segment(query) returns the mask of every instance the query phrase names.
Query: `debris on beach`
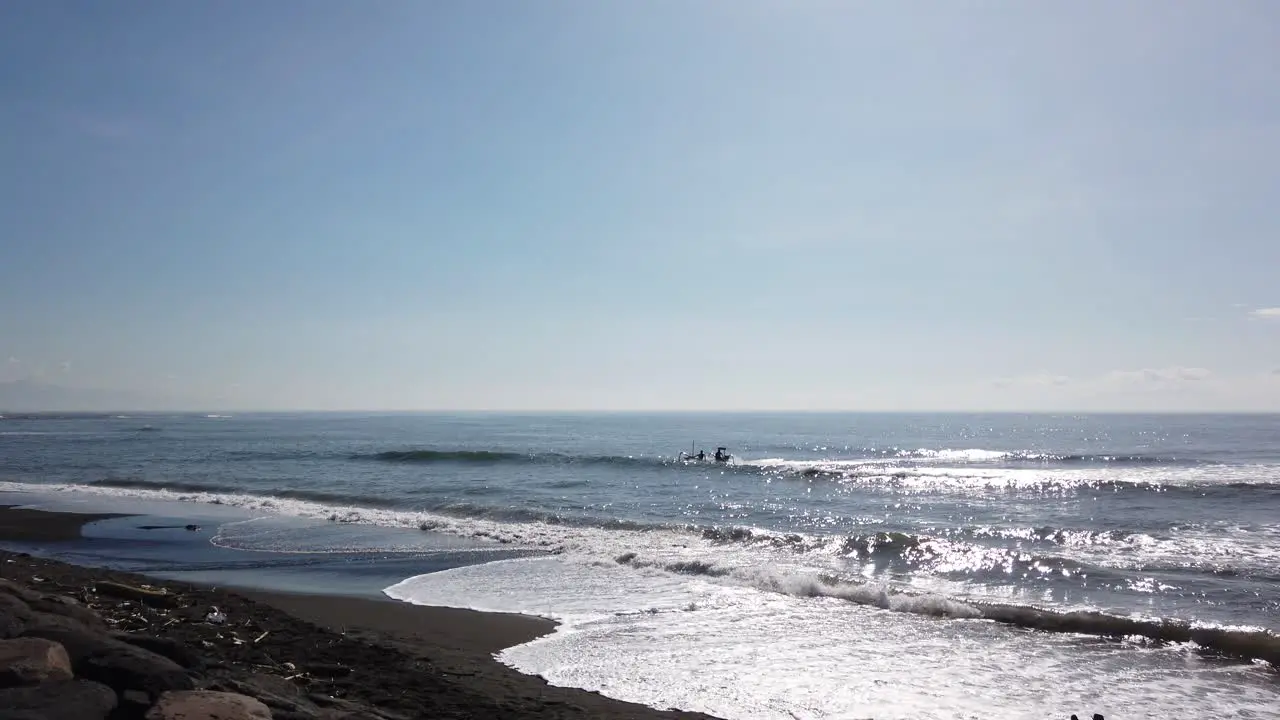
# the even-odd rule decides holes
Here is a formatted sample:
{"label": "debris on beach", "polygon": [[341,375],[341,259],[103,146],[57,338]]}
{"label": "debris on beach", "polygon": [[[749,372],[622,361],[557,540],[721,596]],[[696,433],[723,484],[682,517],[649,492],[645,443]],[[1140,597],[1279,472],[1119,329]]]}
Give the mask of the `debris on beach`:
{"label": "debris on beach", "polygon": [[134,586],[108,581],[95,582],[94,588],[97,593],[127,600],[134,600],[148,604],[164,606],[172,606],[176,603],[173,596],[162,590],[156,590],[146,586]]}

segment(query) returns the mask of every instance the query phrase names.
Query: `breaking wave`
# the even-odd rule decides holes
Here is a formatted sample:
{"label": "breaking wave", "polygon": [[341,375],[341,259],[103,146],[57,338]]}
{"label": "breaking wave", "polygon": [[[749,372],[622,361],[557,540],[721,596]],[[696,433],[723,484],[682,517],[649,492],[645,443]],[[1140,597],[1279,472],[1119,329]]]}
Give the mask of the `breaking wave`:
{"label": "breaking wave", "polygon": [[627,552],[615,558],[617,564],[639,568],[654,568],[670,573],[728,579],[765,591],[800,597],[826,597],[892,611],[955,619],[989,621],[1037,631],[1076,634],[1117,639],[1143,638],[1156,643],[1193,643],[1208,651],[1253,660],[1262,660],[1280,669],[1280,635],[1258,628],[1238,628],[1204,625],[1171,618],[1132,618],[1095,611],[1059,611],[1028,606],[956,599],[934,594],[905,592],[872,582],[850,580],[819,573],[788,573],[760,567],[737,568],[719,566],[712,562],[683,560],[663,562],[640,559],[635,552]]}

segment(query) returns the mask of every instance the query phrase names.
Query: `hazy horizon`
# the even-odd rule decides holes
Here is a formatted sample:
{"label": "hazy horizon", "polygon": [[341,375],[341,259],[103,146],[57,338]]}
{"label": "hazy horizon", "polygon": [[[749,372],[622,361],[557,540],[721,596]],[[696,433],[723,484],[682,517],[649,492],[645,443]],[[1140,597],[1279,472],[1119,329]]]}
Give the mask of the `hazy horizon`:
{"label": "hazy horizon", "polygon": [[0,407],[35,383],[55,386],[44,401],[95,404],[120,400],[196,410],[493,410],[1189,412],[1280,411],[1280,217],[1273,210],[1280,174],[1280,6],[1145,0],[1061,4],[985,3],[979,8],[908,2],[701,3],[371,4],[327,0],[196,5],[125,1],[104,5],[82,1],[11,4],[0,10],[0,128],[6,138],[0,198]]}
{"label": "hazy horizon", "polygon": [[48,403],[8,403],[9,392],[16,383],[0,381],[0,418],[6,413],[22,415],[63,414],[190,414],[213,413],[262,414],[338,414],[351,413],[390,414],[507,414],[522,415],[589,414],[844,414],[940,414],[970,415],[993,414],[1059,415],[1172,415],[1200,414],[1211,415],[1278,415],[1280,410],[1221,409],[1214,410],[1169,408],[1152,410],[1096,407],[1062,408],[932,408],[925,406],[910,408],[686,408],[673,407],[625,408],[546,408],[532,407],[452,408],[444,407],[400,408],[355,407],[336,409],[297,407],[249,407],[202,405],[191,403],[157,401],[149,403],[124,404],[94,400],[79,402],[74,399],[82,392],[91,393],[94,398],[121,396],[117,392],[95,388],[83,388],[33,383],[36,388],[67,394],[73,400]]}

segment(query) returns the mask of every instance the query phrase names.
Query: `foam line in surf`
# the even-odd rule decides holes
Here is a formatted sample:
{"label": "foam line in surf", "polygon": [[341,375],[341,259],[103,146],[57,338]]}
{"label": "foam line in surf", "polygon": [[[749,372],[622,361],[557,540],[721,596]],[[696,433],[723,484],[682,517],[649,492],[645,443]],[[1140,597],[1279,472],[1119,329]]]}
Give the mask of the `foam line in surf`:
{"label": "foam line in surf", "polygon": [[1201,625],[1177,619],[1163,618],[1146,619],[1125,617],[1096,611],[1058,611],[1018,605],[959,600],[938,595],[902,592],[877,583],[847,581],[827,575],[810,573],[798,574],[757,567],[745,568],[726,568],[710,562],[681,560],[665,563],[641,560],[635,553],[626,553],[615,558],[617,563],[639,568],[655,568],[674,573],[729,579],[765,591],[801,597],[827,597],[891,611],[946,618],[991,621],[1026,629],[1120,639],[1139,637],[1158,643],[1193,643],[1209,651],[1252,660],[1262,660],[1280,669],[1280,635],[1258,628],[1237,628]]}
{"label": "foam line in surf", "polygon": [[[775,552],[792,557],[829,557],[853,561],[882,570],[921,572],[979,579],[987,574],[1088,575],[1107,569],[1144,571],[1166,567],[1176,558],[1179,570],[1251,577],[1269,577],[1280,560],[1280,551],[1274,543],[1260,543],[1242,529],[1237,540],[1214,538],[1195,528],[1172,530],[1157,537],[1138,531],[978,526],[934,537],[885,531],[836,535],[775,531],[757,527],[648,522],[594,516],[587,512],[558,512],[455,502],[411,509],[380,496],[287,488],[247,493],[213,483],[171,483],[131,478],[108,478],[85,485],[41,485],[1,483],[16,491],[75,491],[234,506],[274,513],[324,518],[334,522],[398,526],[485,538],[505,544],[532,543],[541,548],[572,551],[577,533],[621,531],[656,534],[674,538],[697,538],[711,546]],[[1198,557],[1197,564],[1188,567],[1181,558]]]}

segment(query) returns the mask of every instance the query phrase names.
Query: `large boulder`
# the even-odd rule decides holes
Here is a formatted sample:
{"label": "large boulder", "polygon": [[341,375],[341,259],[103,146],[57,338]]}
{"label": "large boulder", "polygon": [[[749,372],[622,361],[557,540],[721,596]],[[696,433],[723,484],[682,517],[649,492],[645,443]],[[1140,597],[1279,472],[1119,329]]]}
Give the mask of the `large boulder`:
{"label": "large boulder", "polygon": [[0,720],[105,720],[117,704],[116,693],[110,688],[95,682],[74,679],[49,682],[29,687],[0,689]]}
{"label": "large boulder", "polygon": [[17,639],[0,640],[0,688],[38,684],[49,681],[70,679],[73,675],[70,661],[65,650],[59,643],[41,638],[19,638]]}
{"label": "large boulder", "polygon": [[241,694],[204,690],[194,691],[165,692],[146,715],[146,720],[272,720],[272,713],[264,704],[256,699]]}
{"label": "large boulder", "polygon": [[32,612],[28,605],[20,598],[8,593],[0,593],[0,639],[6,639],[18,637],[24,632],[29,625],[32,617]]}
{"label": "large boulder", "polygon": [[152,699],[169,690],[188,690],[194,688],[194,683],[183,667],[168,658],[145,649],[95,632],[78,629],[36,627],[27,631],[26,637],[39,637],[58,642],[64,646],[77,676],[104,683],[122,693],[128,690],[145,691]]}
{"label": "large boulder", "polygon": [[104,683],[121,692],[128,690],[142,690],[155,699],[168,690],[189,690],[195,687],[193,680],[182,667],[167,658],[139,647],[116,641],[111,641],[106,645],[93,651],[75,668],[78,676]]}

